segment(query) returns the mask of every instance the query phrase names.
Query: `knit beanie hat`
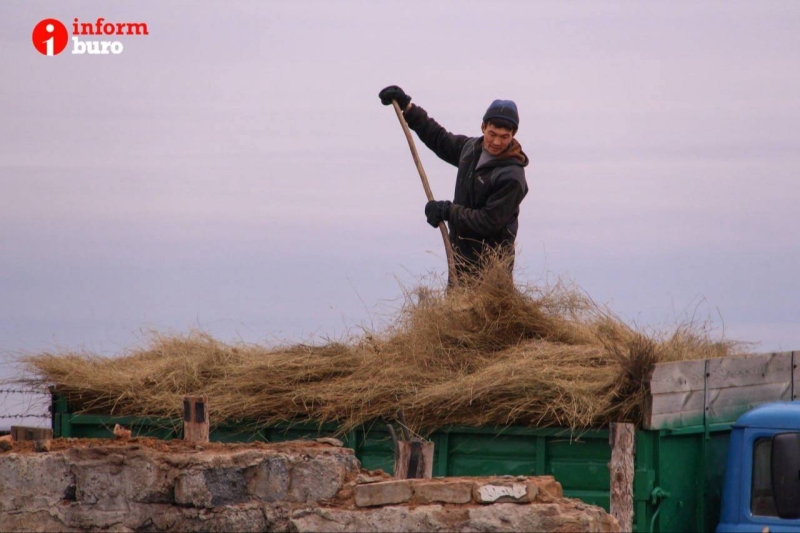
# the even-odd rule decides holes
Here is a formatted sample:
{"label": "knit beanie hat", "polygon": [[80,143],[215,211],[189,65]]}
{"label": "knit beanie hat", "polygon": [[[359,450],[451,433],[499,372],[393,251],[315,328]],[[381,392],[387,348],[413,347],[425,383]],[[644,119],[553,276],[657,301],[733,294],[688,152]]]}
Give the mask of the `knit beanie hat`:
{"label": "knit beanie hat", "polygon": [[494,100],[487,110],[483,118],[484,123],[493,118],[499,118],[507,120],[513,123],[516,128],[519,128],[519,117],[516,103],[510,100],[501,100]]}

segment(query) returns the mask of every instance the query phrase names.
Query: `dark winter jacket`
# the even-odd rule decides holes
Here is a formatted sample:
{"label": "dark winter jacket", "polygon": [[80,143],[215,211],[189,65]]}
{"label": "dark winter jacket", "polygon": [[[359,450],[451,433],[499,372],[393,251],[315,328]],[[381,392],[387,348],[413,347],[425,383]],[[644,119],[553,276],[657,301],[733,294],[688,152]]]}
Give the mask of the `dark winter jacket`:
{"label": "dark winter jacket", "polygon": [[469,267],[476,264],[484,251],[488,248],[513,255],[518,225],[519,206],[528,191],[524,168],[530,161],[515,138],[506,151],[476,168],[482,149],[483,137],[470,137],[452,134],[427,115],[426,111],[415,104],[404,113],[408,126],[415,131],[424,144],[440,158],[458,168],[453,203],[448,214],[449,236],[456,255],[461,257],[463,266]]}

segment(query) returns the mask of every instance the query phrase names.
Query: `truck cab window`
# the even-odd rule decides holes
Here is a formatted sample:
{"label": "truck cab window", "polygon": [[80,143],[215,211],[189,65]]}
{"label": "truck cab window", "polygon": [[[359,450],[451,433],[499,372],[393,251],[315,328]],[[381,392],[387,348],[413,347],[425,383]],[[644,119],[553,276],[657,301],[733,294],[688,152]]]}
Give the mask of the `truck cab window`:
{"label": "truck cab window", "polygon": [[772,490],[771,473],[772,438],[762,438],[755,441],[753,449],[753,465],[751,499],[751,511],[754,515],[765,516],[778,516]]}

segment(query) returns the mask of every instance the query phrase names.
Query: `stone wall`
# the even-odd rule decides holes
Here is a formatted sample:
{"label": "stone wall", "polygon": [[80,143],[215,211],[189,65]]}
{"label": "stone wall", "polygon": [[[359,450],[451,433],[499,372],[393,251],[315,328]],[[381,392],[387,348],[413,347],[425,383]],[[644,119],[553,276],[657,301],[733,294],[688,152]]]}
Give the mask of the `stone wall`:
{"label": "stone wall", "polygon": [[268,444],[190,446],[180,442],[166,443],[149,439],[132,439],[128,442],[66,439],[53,442],[49,452],[37,453],[20,443],[0,455],[0,530],[55,531],[423,531],[459,530],[468,531],[619,531],[615,520],[601,509],[562,497],[560,485],[550,477],[451,478],[428,480],[392,481],[385,473],[363,471],[352,450],[329,443],[303,442]]}

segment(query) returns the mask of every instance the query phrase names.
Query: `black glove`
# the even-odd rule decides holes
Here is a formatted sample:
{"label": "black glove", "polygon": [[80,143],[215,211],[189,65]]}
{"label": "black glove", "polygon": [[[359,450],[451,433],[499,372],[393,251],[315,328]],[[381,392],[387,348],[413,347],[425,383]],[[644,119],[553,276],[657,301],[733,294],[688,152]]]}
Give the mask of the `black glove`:
{"label": "black glove", "polygon": [[401,111],[405,111],[405,109],[411,101],[411,97],[406,94],[400,87],[393,85],[387,87],[380,91],[379,96],[383,105],[391,105],[393,99],[399,104]]}
{"label": "black glove", "polygon": [[452,202],[448,201],[429,201],[425,207],[425,214],[427,218],[427,221],[432,227],[437,228],[442,221],[447,221],[449,216],[449,212]]}

